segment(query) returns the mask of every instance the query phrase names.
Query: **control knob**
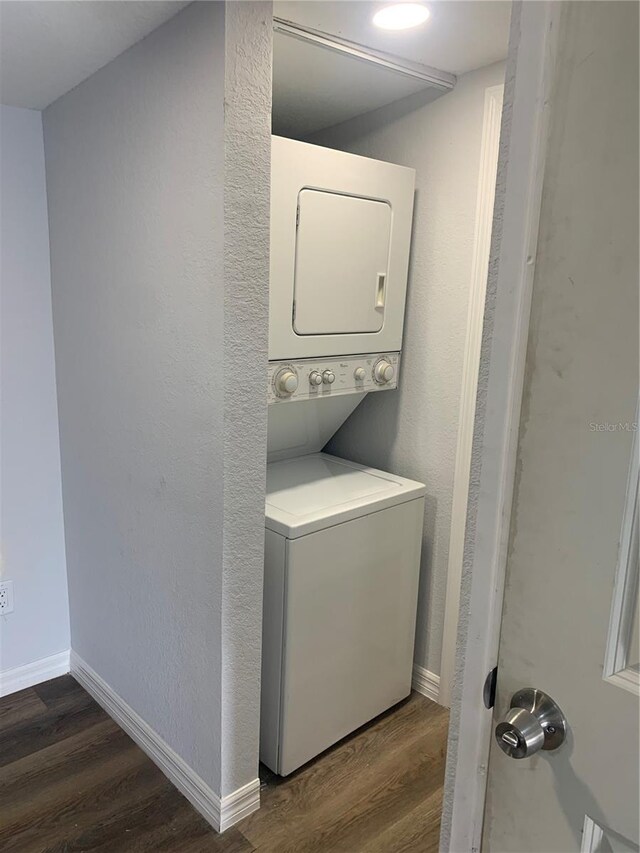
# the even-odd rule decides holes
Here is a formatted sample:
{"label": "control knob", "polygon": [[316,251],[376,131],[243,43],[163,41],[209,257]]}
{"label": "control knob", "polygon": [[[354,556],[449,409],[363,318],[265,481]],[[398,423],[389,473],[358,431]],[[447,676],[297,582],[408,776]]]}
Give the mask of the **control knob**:
{"label": "control knob", "polygon": [[320,386],[323,382],[323,377],[319,372],[314,370],[310,373],[309,377],[309,381],[310,385],[315,386]]}
{"label": "control knob", "polygon": [[298,386],[298,378],[296,374],[292,369],[284,368],[277,373],[275,379],[275,386],[277,393],[281,396],[289,396],[297,390]]}
{"label": "control knob", "polygon": [[330,370],[325,370],[322,374],[322,379],[323,383],[328,384],[333,384],[335,380],[335,374]]}
{"label": "control knob", "polygon": [[365,369],[362,367],[357,367],[354,371],[354,378],[358,381],[362,381],[365,379],[366,373]]}
{"label": "control knob", "polygon": [[378,384],[386,384],[394,378],[395,372],[395,368],[386,359],[381,359],[375,364],[373,373],[374,379]]}

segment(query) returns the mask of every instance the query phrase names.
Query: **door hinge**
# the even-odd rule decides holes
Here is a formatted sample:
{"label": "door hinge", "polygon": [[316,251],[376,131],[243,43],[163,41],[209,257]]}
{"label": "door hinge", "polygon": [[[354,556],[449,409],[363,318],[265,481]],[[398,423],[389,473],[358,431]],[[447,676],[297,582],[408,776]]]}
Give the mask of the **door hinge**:
{"label": "door hinge", "polygon": [[292,305],[292,323],[296,322],[295,321],[296,311],[296,302],[294,298]]}
{"label": "door hinge", "polygon": [[298,204],[296,212],[296,228],[298,228],[300,219],[300,208]]}
{"label": "door hinge", "polygon": [[488,674],[485,680],[483,691],[483,701],[486,708],[490,709],[494,707],[495,701],[498,669],[496,665]]}

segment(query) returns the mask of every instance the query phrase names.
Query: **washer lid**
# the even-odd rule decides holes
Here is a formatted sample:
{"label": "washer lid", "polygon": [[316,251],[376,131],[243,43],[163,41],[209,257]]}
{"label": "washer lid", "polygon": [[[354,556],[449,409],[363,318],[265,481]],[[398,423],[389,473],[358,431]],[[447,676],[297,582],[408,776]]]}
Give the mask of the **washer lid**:
{"label": "washer lid", "polygon": [[267,466],[266,514],[266,527],[288,538],[295,538],[423,496],[426,492],[423,484],[322,453],[272,463]]}

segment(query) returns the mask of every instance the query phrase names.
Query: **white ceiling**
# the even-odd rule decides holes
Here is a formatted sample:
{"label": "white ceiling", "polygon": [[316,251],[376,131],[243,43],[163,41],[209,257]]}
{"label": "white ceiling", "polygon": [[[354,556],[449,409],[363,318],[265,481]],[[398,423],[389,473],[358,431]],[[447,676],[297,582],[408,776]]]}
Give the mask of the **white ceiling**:
{"label": "white ceiling", "polygon": [[274,5],[274,16],[297,23],[305,27],[318,30],[457,75],[491,64],[506,57],[511,6],[507,0],[423,0],[432,14],[427,22],[414,30],[396,31],[385,31],[373,26],[372,21],[374,11],[390,3],[364,0],[275,0]]}
{"label": "white ceiling", "polygon": [[67,92],[174,15],[188,3],[138,0],[122,2],[75,0],[60,0],[54,3],[47,0],[3,0],[0,4],[0,103],[12,106],[42,109]]}
{"label": "white ceiling", "polygon": [[[325,33],[406,61],[458,75],[506,58],[511,4],[504,0],[425,0],[432,16],[424,25],[414,30],[399,32],[382,31],[371,23],[375,11],[386,3],[361,0],[275,0],[274,16],[309,30]],[[430,88],[422,81],[387,70],[375,64],[341,55],[318,45],[277,32],[274,36],[273,81],[273,131],[280,135],[304,138],[317,131],[423,90],[426,99],[439,97],[444,91]]]}
{"label": "white ceiling", "polygon": [[[303,139],[313,133],[425,89],[424,81],[388,71],[382,67],[366,61],[360,61],[324,48],[274,31],[273,80],[273,132],[279,135]],[[434,99],[441,93],[438,89],[429,89]]]}
{"label": "white ceiling", "polygon": [[[0,5],[0,103],[41,110],[177,13],[188,2],[85,0],[1,0]],[[275,0],[274,13],[277,17],[418,63],[458,75],[506,57],[510,4],[504,0],[425,0],[431,11],[430,21],[413,31],[387,32],[375,28],[371,22],[375,10],[385,3],[359,0]],[[285,135],[302,136],[397,100],[425,88],[422,82],[278,33],[274,35],[274,130]]]}

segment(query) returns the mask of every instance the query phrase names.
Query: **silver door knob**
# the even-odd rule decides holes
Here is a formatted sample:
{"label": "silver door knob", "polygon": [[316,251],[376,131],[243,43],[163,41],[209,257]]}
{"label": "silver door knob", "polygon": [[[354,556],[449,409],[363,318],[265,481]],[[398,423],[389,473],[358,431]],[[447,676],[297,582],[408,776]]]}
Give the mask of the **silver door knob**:
{"label": "silver door knob", "polygon": [[516,759],[526,758],[541,750],[555,750],[565,741],[567,724],[564,715],[558,705],[545,693],[534,688],[525,688],[516,692],[512,697],[509,710],[502,721],[496,726],[495,737],[500,748],[509,756]]}

